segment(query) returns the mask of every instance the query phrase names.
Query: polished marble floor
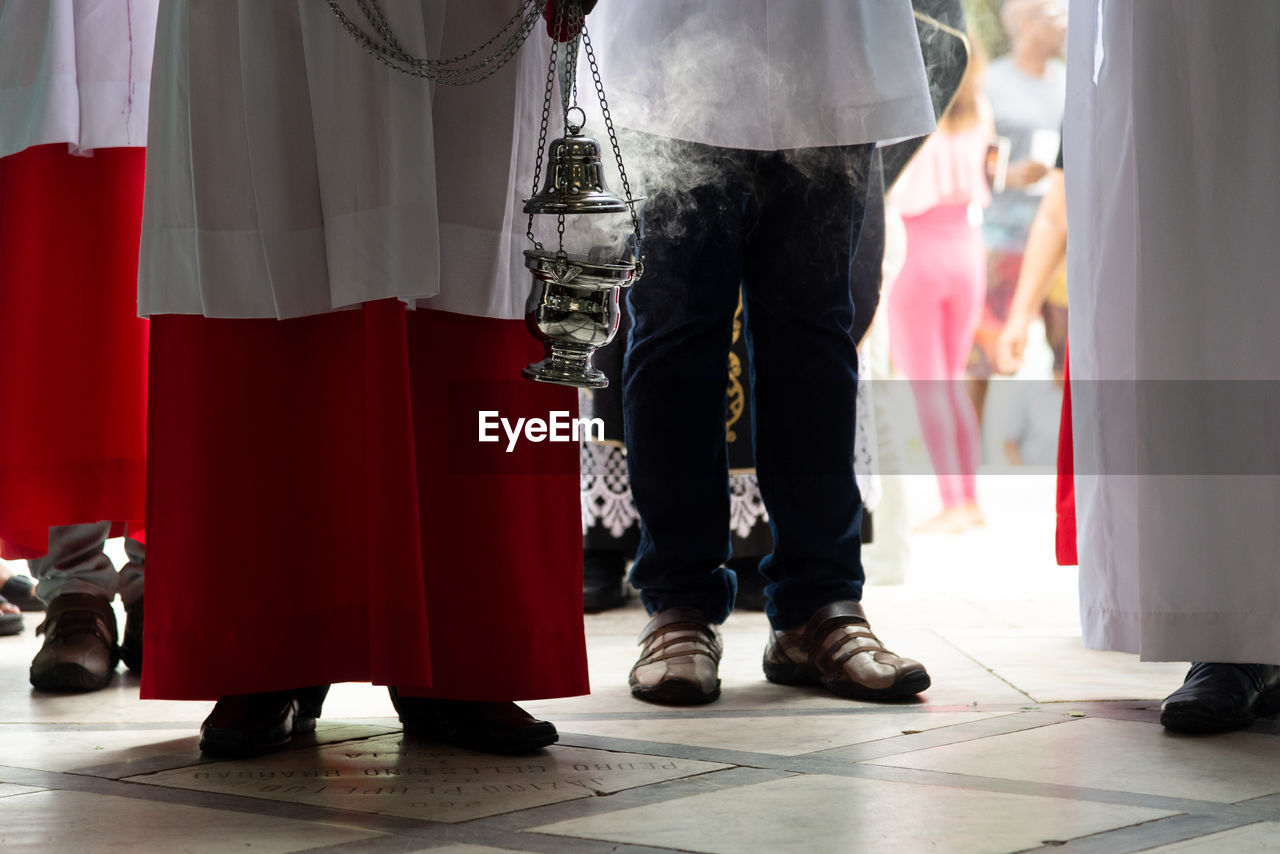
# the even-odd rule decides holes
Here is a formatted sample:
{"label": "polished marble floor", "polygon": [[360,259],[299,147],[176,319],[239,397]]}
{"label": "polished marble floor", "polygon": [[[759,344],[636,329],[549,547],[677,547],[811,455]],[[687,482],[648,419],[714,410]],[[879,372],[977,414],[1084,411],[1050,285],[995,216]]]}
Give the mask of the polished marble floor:
{"label": "polished marble floor", "polygon": [[[1184,737],[1165,733],[1156,721],[1158,700],[1180,683],[1185,665],[1138,663],[1133,657],[1080,647],[1073,570],[1054,567],[1050,549],[1052,479],[1041,474],[984,478],[981,489],[990,524],[962,536],[917,536],[905,585],[869,587],[864,601],[878,633],[891,647],[928,664],[935,684],[918,702],[875,706],[765,682],[758,667],[766,626],[763,615],[739,611],[725,624],[724,696],[710,707],[675,709],[643,704],[628,696],[626,675],[645,616],[638,604],[587,618],[594,694],[526,705],[561,728],[560,744],[530,757],[496,758],[402,738],[384,691],[361,685],[336,686],[314,739],[269,757],[239,762],[205,761],[197,751],[196,729],[209,703],[139,702],[137,680],[123,671],[105,691],[75,697],[35,694],[25,680],[39,614],[28,614],[25,635],[0,639],[0,852],[438,852],[444,854],[523,852],[894,852],[1280,852],[1280,725],[1268,720],[1224,737]],[[916,506],[928,511],[931,480],[906,478]]]}

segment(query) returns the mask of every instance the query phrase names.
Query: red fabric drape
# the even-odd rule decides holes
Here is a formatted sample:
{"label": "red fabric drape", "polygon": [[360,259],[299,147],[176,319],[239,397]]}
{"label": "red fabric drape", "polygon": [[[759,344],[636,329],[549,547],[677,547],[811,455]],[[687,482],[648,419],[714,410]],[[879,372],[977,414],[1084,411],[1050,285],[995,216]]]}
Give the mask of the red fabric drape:
{"label": "red fabric drape", "polygon": [[577,410],[573,390],[520,381],[517,370],[540,353],[521,323],[405,309],[390,300],[356,310],[285,321],[163,316],[152,319],[146,656],[142,690],[147,698],[194,699],[339,681],[369,681],[400,686],[406,693],[466,699],[529,699],[587,692],[581,601],[581,535],[576,446],[541,444],[507,456],[498,445],[477,445],[475,402],[509,417],[547,417],[549,410]]}
{"label": "red fabric drape", "polygon": [[0,551],[7,557],[32,557],[46,552],[48,526],[108,520],[141,524],[144,507],[147,322],[136,317],[136,287],[145,155],[140,148],[98,149],[89,157],[69,155],[67,144],[37,146],[0,160]]}

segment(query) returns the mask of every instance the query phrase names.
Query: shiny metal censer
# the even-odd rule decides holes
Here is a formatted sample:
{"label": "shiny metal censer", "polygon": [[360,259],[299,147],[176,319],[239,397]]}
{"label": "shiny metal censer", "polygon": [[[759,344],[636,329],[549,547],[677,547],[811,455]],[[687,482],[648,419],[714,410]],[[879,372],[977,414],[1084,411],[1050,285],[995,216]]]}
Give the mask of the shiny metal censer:
{"label": "shiny metal censer", "polygon": [[[524,368],[521,375],[536,381],[585,388],[606,388],[609,379],[591,364],[592,353],[614,340],[620,321],[620,291],[639,278],[643,271],[639,222],[625,169],[588,34],[584,25],[577,40],[563,47],[554,42],[550,59],[533,195],[524,201],[523,212],[529,215],[528,237],[535,248],[524,251],[525,265],[533,279],[525,310],[527,329],[544,345],[545,358]],[[588,59],[626,197],[620,197],[607,186],[599,141],[582,134],[586,119],[584,111],[572,103],[579,47]],[[585,253],[565,251],[566,234],[581,239],[577,229],[568,226],[567,217],[629,213],[633,233],[615,242],[621,249],[593,244]],[[564,121],[564,134],[547,145],[545,159],[547,170],[545,183],[539,191],[552,95],[558,78]],[[534,237],[534,216],[556,216],[559,248],[546,248]],[[601,243],[597,230],[590,242]]]}
{"label": "shiny metal censer", "polygon": [[543,250],[525,250],[526,267],[533,273],[533,284],[526,305],[526,324],[531,334],[545,346],[546,358],[525,368],[521,375],[538,381],[588,388],[602,388],[608,386],[608,378],[590,363],[595,350],[606,345],[615,337],[620,321],[619,291],[634,279],[636,267],[633,263],[600,263],[581,256],[560,254]]}

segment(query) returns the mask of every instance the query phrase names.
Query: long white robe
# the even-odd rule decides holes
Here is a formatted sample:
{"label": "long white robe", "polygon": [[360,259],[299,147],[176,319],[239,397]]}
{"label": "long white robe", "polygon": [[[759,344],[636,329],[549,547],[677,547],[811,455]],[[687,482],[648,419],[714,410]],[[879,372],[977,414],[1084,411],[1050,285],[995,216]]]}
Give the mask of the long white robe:
{"label": "long white robe", "polygon": [[1070,14],[1065,162],[1068,179],[1071,364],[1082,623],[1086,646],[1139,653],[1145,659],[1280,663],[1280,394],[1280,291],[1274,252],[1280,226],[1280,4],[1264,0],[1073,0]]}

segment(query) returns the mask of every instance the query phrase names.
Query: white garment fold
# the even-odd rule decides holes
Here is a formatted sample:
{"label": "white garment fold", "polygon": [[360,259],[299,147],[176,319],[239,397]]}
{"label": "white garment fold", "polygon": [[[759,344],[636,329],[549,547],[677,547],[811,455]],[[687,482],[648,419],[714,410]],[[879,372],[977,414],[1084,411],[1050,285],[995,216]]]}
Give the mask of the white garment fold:
{"label": "white garment fold", "polygon": [[[141,314],[181,313],[230,318],[305,316],[383,298],[431,296],[439,291],[439,249],[431,85],[379,65],[343,29],[325,3],[312,0],[176,0],[163,6],[158,24],[140,273]],[[407,51],[420,56],[438,56],[445,9],[444,0],[384,0],[388,16]]]}
{"label": "white garment fold", "polygon": [[[141,313],[180,313],[229,318],[287,318],[321,313],[383,298],[397,298],[426,308],[501,319],[522,318],[530,279],[523,267],[526,221],[519,209],[532,181],[549,41],[539,26],[514,60],[481,84],[439,87],[387,68],[365,53],[321,0],[174,0],[161,11],[140,277]],[[395,32],[408,53],[422,57],[454,56],[486,42],[512,17],[512,0],[382,0]],[[353,0],[340,0],[351,19],[368,28]]]}

